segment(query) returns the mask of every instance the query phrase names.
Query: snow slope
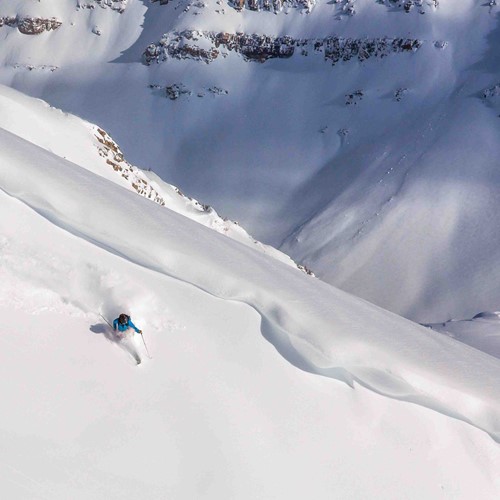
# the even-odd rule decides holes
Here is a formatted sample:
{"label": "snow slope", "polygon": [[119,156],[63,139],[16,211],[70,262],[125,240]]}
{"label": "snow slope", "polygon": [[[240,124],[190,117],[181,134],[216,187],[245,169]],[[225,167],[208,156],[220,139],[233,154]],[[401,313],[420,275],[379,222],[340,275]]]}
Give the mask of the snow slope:
{"label": "snow slope", "polygon": [[[7,409],[0,417],[2,437],[2,489],[11,498],[250,498],[404,498],[494,498],[500,491],[497,476],[500,434],[499,365],[498,360],[338,290],[148,200],[2,128],[0,132],[1,272],[1,369],[5,380],[0,393]],[[120,345],[108,332],[99,312],[111,319],[121,310],[127,310],[145,333],[153,358],[135,368],[130,352],[145,356],[139,340]]]}
{"label": "snow slope", "polygon": [[488,354],[495,357],[500,358],[500,324],[499,326],[500,313],[496,312],[482,312],[467,320],[449,320],[445,322],[436,324],[430,324],[426,326],[436,331],[440,332],[467,344]]}
{"label": "snow slope", "polygon": [[[367,0],[332,2],[318,1],[310,8],[296,8],[290,1],[281,12],[251,11],[248,1],[240,12],[224,0],[151,2],[132,0],[117,3],[123,12],[111,9],[113,2],[96,2],[3,0],[0,16],[55,18],[63,23],[58,29],[29,36],[13,26],[1,26],[0,81],[97,123],[115,137],[132,163],[152,168],[164,179],[238,221],[261,240],[280,248],[315,271],[322,279],[398,313],[421,322],[441,321],[450,317],[471,317],[477,310],[495,310],[500,299],[498,256],[500,237],[495,218],[498,211],[499,105],[497,88],[500,78],[496,47],[499,39],[498,6],[474,0],[414,2],[407,14],[402,2]],[[241,53],[219,47],[220,55],[207,65],[199,55],[145,65],[143,54],[148,45],[175,39],[183,30],[285,36],[309,40],[305,56],[299,47],[291,58],[271,58],[263,63],[245,60]],[[356,54],[332,65],[322,52],[313,50],[313,40],[332,36],[357,41],[404,37],[421,42],[419,49],[361,60]],[[215,46],[203,35],[196,41],[182,40],[192,54],[199,54],[192,46],[211,51]],[[189,92],[172,101],[166,97],[166,86],[181,85]]]}
{"label": "snow slope", "polygon": [[9,131],[16,134],[41,147],[75,163],[119,185],[127,188],[157,203],[230,237],[239,241],[292,266],[297,266],[288,256],[268,245],[264,245],[253,238],[238,224],[225,218],[220,217],[214,209],[182,194],[179,189],[163,181],[155,173],[144,171],[128,163],[119,147],[105,131],[96,126],[60,110],[52,108],[45,102],[31,98],[4,86],[0,86],[0,126]]}

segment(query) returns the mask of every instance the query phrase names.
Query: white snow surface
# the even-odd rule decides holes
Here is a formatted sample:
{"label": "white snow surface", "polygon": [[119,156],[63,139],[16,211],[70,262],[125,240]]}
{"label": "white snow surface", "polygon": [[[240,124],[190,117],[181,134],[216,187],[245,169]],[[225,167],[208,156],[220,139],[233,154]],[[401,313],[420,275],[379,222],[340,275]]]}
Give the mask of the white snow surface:
{"label": "white snow surface", "polygon": [[204,206],[197,201],[184,195],[175,187],[165,182],[153,172],[144,171],[128,163],[117,145],[107,133],[98,127],[75,116],[49,106],[46,102],[28,97],[19,92],[4,86],[0,85],[0,127],[22,137],[35,144],[124,187],[136,192],[133,186],[138,186],[142,195],[187,217],[273,257],[291,266],[296,266],[292,259],[285,254],[252,238],[243,228],[233,221],[220,217],[212,207]]}
{"label": "white snow surface", "polygon": [[[495,498],[499,494],[500,434],[499,360],[348,294],[186,218],[1,127],[0,134],[0,342],[1,401],[0,432],[2,436],[0,486],[3,496],[14,499],[207,498],[269,499],[310,498]],[[153,359],[147,358],[139,337],[117,342],[99,314],[110,320],[125,309],[142,330]],[[143,362],[136,367],[133,356],[142,356]]]}
{"label": "white snow surface", "polygon": [[488,354],[495,357],[500,358],[500,312],[480,312],[471,319],[454,320],[450,320],[440,323],[425,325],[434,330],[440,332],[467,344]]}
{"label": "white snow surface", "polygon": [[[497,49],[499,38],[499,6],[475,0],[441,0],[436,7],[428,0],[406,13],[393,2],[370,0],[330,2],[318,0],[311,10],[287,7],[280,13],[237,11],[224,0],[174,0],[165,5],[138,0],[128,0],[123,14],[94,2],[5,0],[0,4],[0,16],[56,17],[63,23],[59,29],[34,36],[24,35],[14,27],[0,26],[0,81],[100,125],[118,141],[131,163],[153,169],[160,177],[240,223],[260,240],[278,247],[313,270],[322,279],[409,318],[426,323],[471,316],[481,310],[497,310],[500,299],[500,233],[496,219],[500,203],[498,195],[499,122],[500,103],[496,89],[500,82]],[[203,61],[172,59],[146,67],[141,57],[147,46],[184,29],[204,31],[292,36],[311,39],[332,36],[356,39],[408,37],[422,41],[420,50],[360,61],[356,58],[333,65],[312,49],[306,57],[297,49],[290,59],[273,59],[261,64],[247,61],[233,51],[206,65]],[[182,84],[193,93],[172,101],[165,96],[165,85]],[[346,105],[346,95],[360,90],[364,94],[357,104]],[[206,90],[215,86],[228,91],[227,95],[213,95]],[[356,10],[353,16],[343,15],[350,5]]]}
{"label": "white snow surface", "polygon": [[[500,421],[498,313],[483,313],[468,321],[444,321],[499,309],[500,287],[498,212],[499,113],[498,6],[473,0],[426,2],[406,13],[389,1],[317,2],[311,10],[289,7],[278,13],[235,10],[223,0],[157,2],[76,0],[2,0],[0,18],[54,18],[63,24],[57,29],[30,36],[0,21],[0,83],[42,99],[65,112],[0,85],[0,401],[0,495],[9,499],[332,499],[492,499],[500,496]],[[209,63],[173,59],[146,67],[141,58],[144,49],[167,33],[188,29],[318,38],[333,35],[355,38],[411,37],[423,41],[420,50],[361,62],[355,58],[332,65],[316,52],[256,64],[232,52]],[[255,241],[242,229],[184,196],[165,180],[237,220],[259,238],[280,247],[318,273],[324,283],[299,272],[287,256]],[[142,330],[153,359],[148,359],[139,335],[118,340],[105,323],[125,310]],[[167,100],[165,85],[181,84],[192,93]],[[327,281],[393,311],[386,310],[331,286]],[[117,159],[114,137],[131,163]],[[359,91],[357,104],[346,105],[348,94]],[[430,324],[424,328],[393,312]],[[133,185],[146,182],[142,198]],[[158,194],[167,206],[151,202]],[[341,15],[351,5],[356,15]],[[115,170],[107,159],[128,170]],[[110,3],[126,7],[121,14]]]}

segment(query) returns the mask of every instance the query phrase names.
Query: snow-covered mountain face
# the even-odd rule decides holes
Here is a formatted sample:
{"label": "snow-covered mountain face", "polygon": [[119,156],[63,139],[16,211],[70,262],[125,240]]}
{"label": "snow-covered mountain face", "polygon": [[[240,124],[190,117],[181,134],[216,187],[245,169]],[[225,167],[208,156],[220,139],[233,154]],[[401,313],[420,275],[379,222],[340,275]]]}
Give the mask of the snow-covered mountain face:
{"label": "snow-covered mountain face", "polygon": [[130,164],[125,158],[117,143],[104,130],[77,117],[52,108],[45,102],[28,97],[7,87],[0,85],[0,127],[71,162],[134,192],[156,203],[274,258],[285,264],[299,268],[309,274],[313,274],[302,266],[296,264],[286,255],[274,248],[256,241],[243,228],[233,221],[220,217],[213,208],[184,195],[178,188],[165,182],[151,171],[144,171]]}
{"label": "snow-covered mountain face", "polygon": [[[496,124],[498,88],[491,46],[495,41],[496,10],[465,2],[456,7],[419,2],[340,2],[332,4],[256,1],[227,4],[121,1],[9,1],[0,4],[1,80],[97,122],[98,126],[0,84],[0,377],[0,399],[7,410],[0,412],[0,490],[7,499],[268,498],[497,499],[500,452],[498,313],[483,313],[468,322],[447,322],[423,327],[300,272],[287,256],[255,241],[245,231],[137,164],[154,167],[167,180],[179,179],[182,188],[237,215],[270,241],[283,240],[283,248],[314,262],[325,277],[412,316],[450,315],[496,299]],[[116,337],[106,322],[126,310],[145,334]],[[465,42],[459,35],[475,24],[477,28]]]}
{"label": "snow-covered mountain face", "polygon": [[227,2],[223,0],[154,2],[97,0],[38,1],[4,0],[0,7],[2,49],[0,81],[99,124],[119,142],[130,162],[155,170],[162,178],[239,222],[258,238],[281,248],[327,281],[410,318],[427,322],[470,316],[481,310],[495,310],[500,299],[498,205],[499,112],[500,72],[496,48],[500,35],[498,6],[472,0],[411,1],[371,0],[326,2],[276,1]]}
{"label": "snow-covered mountain face", "polygon": [[[220,498],[257,499],[331,498],[496,499],[500,486],[497,472],[500,452],[499,360],[354,297],[241,243],[190,220],[188,205],[169,208],[137,191],[128,181],[147,175],[112,156],[114,144],[99,128],[0,86],[0,108],[10,112],[0,117],[0,373],[0,397],[6,410],[0,412],[1,460],[0,489],[7,499],[55,499]],[[145,334],[118,338],[105,322],[126,310]],[[148,359],[144,339],[155,359]],[[114,170],[110,158],[125,170]]]}

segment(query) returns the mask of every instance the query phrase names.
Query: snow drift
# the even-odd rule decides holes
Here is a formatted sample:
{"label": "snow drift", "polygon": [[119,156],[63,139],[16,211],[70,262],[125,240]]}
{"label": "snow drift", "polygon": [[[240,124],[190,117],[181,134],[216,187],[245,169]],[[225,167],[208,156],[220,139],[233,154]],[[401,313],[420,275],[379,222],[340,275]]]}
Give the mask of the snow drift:
{"label": "snow drift", "polygon": [[[89,155],[90,169],[62,157],[56,145],[77,134],[82,122],[11,92],[18,115],[17,129],[1,117],[0,160],[0,374],[5,382],[0,391],[5,410],[0,416],[2,441],[0,485],[9,498],[200,498],[331,498],[332,494],[347,498],[493,498],[499,491],[496,469],[499,433],[498,360],[351,296],[236,241],[223,236],[140,195],[122,180],[121,173],[93,159],[94,137],[83,132],[77,142]],[[145,355],[138,338],[126,345],[118,343],[99,314],[109,319],[125,309],[143,330],[154,359],[135,367],[133,357]],[[55,143],[43,132],[21,122],[25,116],[31,123],[47,112],[54,115],[51,129],[61,134]],[[30,142],[5,128],[30,136]],[[110,178],[97,171],[103,166]]]}
{"label": "snow drift", "polygon": [[[306,276],[297,270],[278,265],[246,247],[236,245],[168,210],[161,208],[93,175],[89,172],[57,157],[3,130],[0,141],[4,153],[0,180],[3,192],[17,199],[60,228],[145,268],[189,283],[217,297],[249,304],[262,316],[262,332],[288,360],[310,371],[342,379],[351,384],[355,381],[381,394],[422,404],[475,425],[500,440],[497,378],[500,374],[497,360],[448,339],[430,334],[427,330]],[[70,298],[86,312],[95,311],[102,307],[107,312],[105,295],[98,300],[85,297]],[[64,289],[55,291],[64,296]]]}

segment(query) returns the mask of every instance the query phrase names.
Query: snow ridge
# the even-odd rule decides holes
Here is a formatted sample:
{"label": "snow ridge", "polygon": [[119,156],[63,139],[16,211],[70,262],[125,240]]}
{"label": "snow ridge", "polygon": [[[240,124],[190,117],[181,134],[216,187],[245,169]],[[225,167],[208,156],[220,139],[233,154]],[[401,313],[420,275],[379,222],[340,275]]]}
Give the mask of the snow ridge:
{"label": "snow ridge", "polygon": [[[262,332],[289,361],[311,372],[343,380],[351,384],[358,383],[380,394],[425,406],[478,427],[500,442],[500,409],[497,382],[500,376],[500,367],[496,359],[407,321],[269,259],[247,247],[239,245],[172,212],[149,202],[89,172],[4,131],[0,135],[1,150],[9,152],[0,169],[0,184],[3,191],[22,202],[63,230],[152,271],[181,280],[222,299],[242,302],[254,308],[262,317]],[[85,308],[84,297],[71,299]],[[17,165],[16,169],[8,169],[7,163]],[[102,304],[105,310],[106,296],[101,296]],[[137,235],[131,243],[129,234]]]}
{"label": "snow ridge", "polygon": [[118,145],[106,131],[95,125],[51,107],[45,102],[27,97],[12,89],[0,85],[0,106],[5,112],[0,118],[0,126],[13,133],[120,185],[162,206],[167,207],[201,224],[275,258],[281,262],[296,268],[310,275],[314,275],[309,269],[296,263],[284,253],[268,245],[263,244],[252,237],[236,222],[220,216],[214,208],[185,195],[177,187],[165,182],[153,172],[143,170],[129,163]]}

